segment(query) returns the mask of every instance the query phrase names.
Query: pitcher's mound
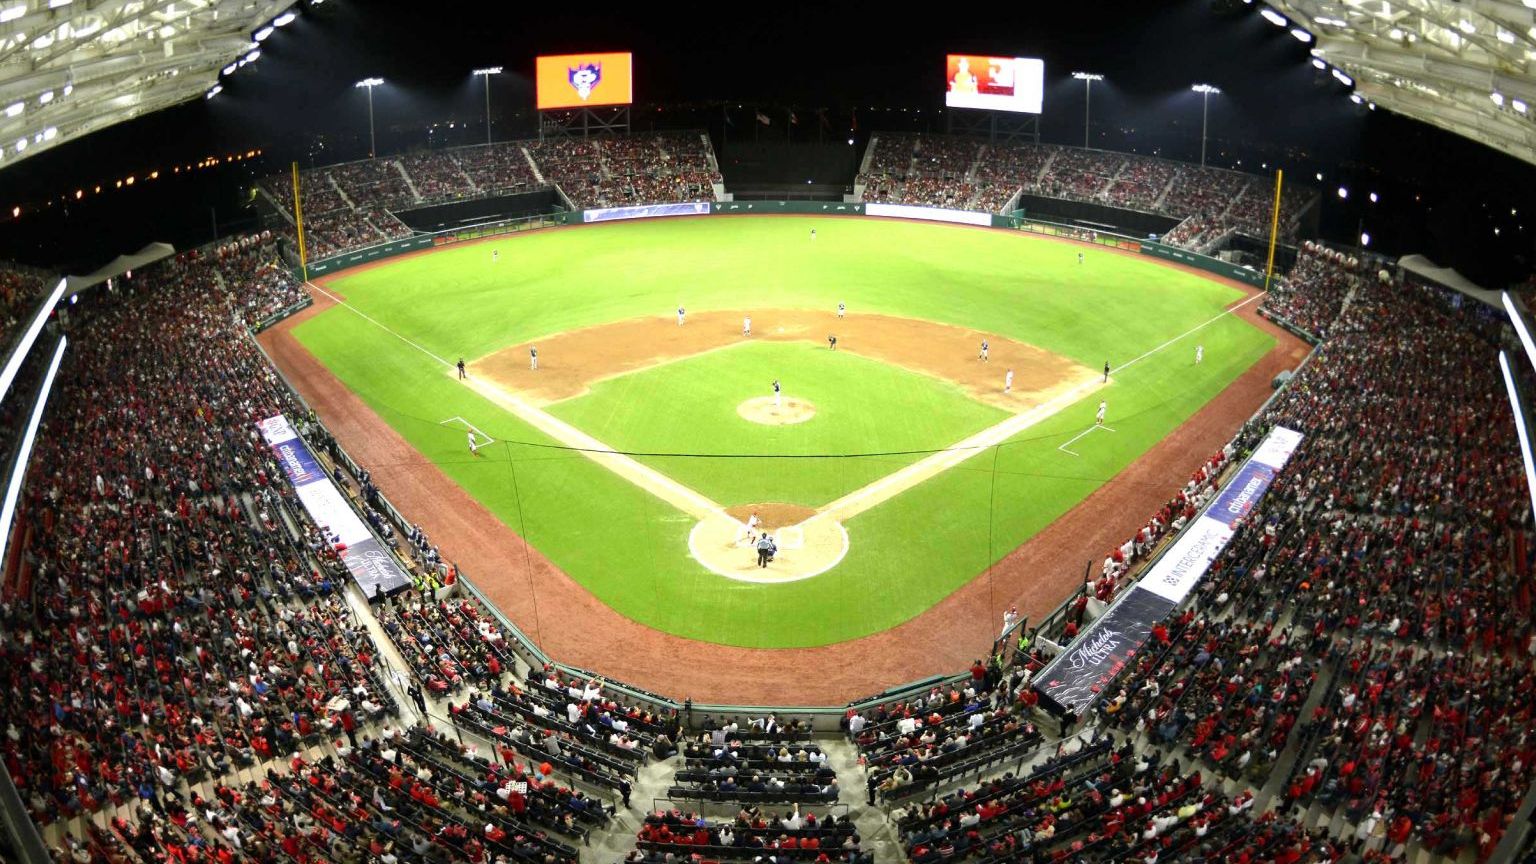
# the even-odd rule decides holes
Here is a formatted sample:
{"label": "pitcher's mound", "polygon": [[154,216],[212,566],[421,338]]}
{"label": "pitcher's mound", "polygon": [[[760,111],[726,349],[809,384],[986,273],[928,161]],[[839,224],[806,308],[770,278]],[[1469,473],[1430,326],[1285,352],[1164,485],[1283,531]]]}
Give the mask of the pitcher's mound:
{"label": "pitcher's mound", "polygon": [[749,399],[739,404],[737,410],[741,417],[751,422],[769,425],[788,425],[801,423],[810,420],[815,414],[815,406],[804,399],[784,398],[779,406],[775,406],[773,396]]}

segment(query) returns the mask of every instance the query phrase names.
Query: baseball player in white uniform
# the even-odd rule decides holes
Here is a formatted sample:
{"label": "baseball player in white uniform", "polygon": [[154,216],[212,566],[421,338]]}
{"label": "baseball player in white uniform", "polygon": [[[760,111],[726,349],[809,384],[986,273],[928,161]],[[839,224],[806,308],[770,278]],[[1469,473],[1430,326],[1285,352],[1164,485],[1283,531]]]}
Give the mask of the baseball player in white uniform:
{"label": "baseball player in white uniform", "polygon": [[1202,364],[1203,358],[1203,344],[1197,346],[1195,354],[1195,361],[1196,365]]}
{"label": "baseball player in white uniform", "polygon": [[536,346],[530,346],[530,356],[531,370],[537,371],[538,367],[538,352]]}
{"label": "baseball player in white uniform", "polygon": [[1107,402],[1101,400],[1096,413],[1096,425],[1102,426],[1104,422],[1107,408]]}
{"label": "baseball player in white uniform", "polygon": [[467,433],[468,445],[470,451],[472,455],[478,455],[478,447],[474,433],[472,431]]}
{"label": "baseball player in white uniform", "polygon": [[759,516],[754,512],[750,514],[745,526],[744,532],[748,544],[753,545],[756,543],[757,529],[760,524]]}
{"label": "baseball player in white uniform", "polygon": [[1005,375],[1005,383],[1004,392],[1007,393],[1011,392],[1012,385],[1014,377],[1014,372],[1012,369],[1008,369]]}
{"label": "baseball player in white uniform", "polygon": [[982,340],[979,355],[979,359],[983,361],[989,361],[989,343],[986,339]]}
{"label": "baseball player in white uniform", "polygon": [[841,319],[845,317],[846,310],[846,306],[844,302],[840,301],[837,307],[837,318]]}
{"label": "baseball player in white uniform", "polygon": [[744,316],[742,324],[742,336],[751,336],[751,316]]}
{"label": "baseball player in white uniform", "polygon": [[493,250],[493,263],[499,260],[499,250]]}
{"label": "baseball player in white uniform", "polygon": [[774,396],[774,404],[776,409],[781,406],[781,386],[779,381],[775,379],[772,384],[772,388]]}
{"label": "baseball player in white uniform", "polygon": [[685,308],[680,305],[677,309],[677,322],[678,326],[683,326],[685,317]]}

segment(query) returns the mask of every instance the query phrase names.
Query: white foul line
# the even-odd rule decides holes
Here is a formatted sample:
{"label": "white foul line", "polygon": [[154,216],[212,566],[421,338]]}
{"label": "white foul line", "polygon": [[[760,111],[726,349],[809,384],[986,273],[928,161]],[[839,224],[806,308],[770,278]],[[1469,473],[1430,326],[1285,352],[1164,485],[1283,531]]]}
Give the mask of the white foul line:
{"label": "white foul line", "polygon": [[1058,446],[1058,450],[1074,456],[1081,456],[1077,452],[1067,449],[1067,445],[1071,444],[1098,429],[1110,432],[1117,431],[1112,428],[1096,424],[1087,428],[1069,440]]}
{"label": "white foul line", "polygon": [[1095,376],[1062,393],[1050,400],[1014,416],[886,476],[823,507],[818,515],[828,515],[841,521],[845,521],[970,458],[978,453],[1003,442],[1055,414],[1103,384]]}
{"label": "white foul line", "polygon": [[1111,374],[1117,373],[1173,344],[1223,318],[1233,314],[1245,306],[1265,296],[1267,292],[1261,291],[1204,322],[1127,362],[1112,368]]}
{"label": "white foul line", "polygon": [[329,298],[339,305],[368,321],[391,335],[431,357],[442,365],[451,367],[455,365],[369,316],[339,297],[325,290],[312,282],[306,282],[305,285]]}

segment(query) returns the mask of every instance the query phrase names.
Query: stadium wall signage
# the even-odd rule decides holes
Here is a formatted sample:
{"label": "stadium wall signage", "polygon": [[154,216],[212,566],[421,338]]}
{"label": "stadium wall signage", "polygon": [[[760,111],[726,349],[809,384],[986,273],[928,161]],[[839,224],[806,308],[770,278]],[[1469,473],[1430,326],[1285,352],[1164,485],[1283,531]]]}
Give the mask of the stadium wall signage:
{"label": "stadium wall signage", "polygon": [[1069,646],[1039,673],[1034,688],[1041,697],[1058,710],[1076,714],[1089,708],[1147,640],[1153,626],[1186,598],[1236,533],[1239,523],[1257,507],[1278,473],[1299,447],[1303,434],[1284,427],[1275,427],[1214,499],[1129,590]]}
{"label": "stadium wall signage", "polygon": [[408,588],[410,581],[391,551],[382,545],[348,503],[304,442],[282,414],[260,421],[258,428],[279,462],[304,507],[316,524],[326,531],[331,542],[338,548],[341,560],[365,595],[371,599],[380,588],[386,595]]}

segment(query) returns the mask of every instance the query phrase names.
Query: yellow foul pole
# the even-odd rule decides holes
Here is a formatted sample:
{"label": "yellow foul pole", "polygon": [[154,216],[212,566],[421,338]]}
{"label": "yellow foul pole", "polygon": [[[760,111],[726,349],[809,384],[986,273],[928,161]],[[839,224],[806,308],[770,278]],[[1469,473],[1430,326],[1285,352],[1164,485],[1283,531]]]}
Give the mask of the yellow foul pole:
{"label": "yellow foul pole", "polygon": [[299,171],[296,160],[292,165],[292,177],[294,208],[294,212],[301,263],[301,271],[304,281],[308,282],[307,271],[307,259],[304,226],[302,216],[302,210],[300,194]]}
{"label": "yellow foul pole", "polygon": [[1277,170],[1276,177],[1271,230],[1269,242],[1268,259],[1265,276],[1265,291],[1269,290],[1274,268],[1275,251],[1278,237],[1278,221],[1280,213],[1281,197],[1283,182],[1283,170]]}

